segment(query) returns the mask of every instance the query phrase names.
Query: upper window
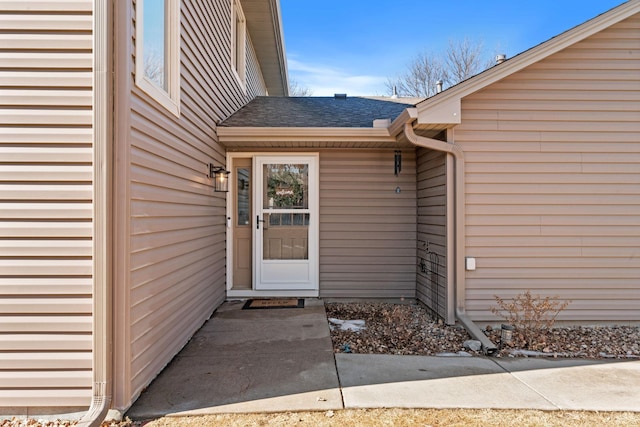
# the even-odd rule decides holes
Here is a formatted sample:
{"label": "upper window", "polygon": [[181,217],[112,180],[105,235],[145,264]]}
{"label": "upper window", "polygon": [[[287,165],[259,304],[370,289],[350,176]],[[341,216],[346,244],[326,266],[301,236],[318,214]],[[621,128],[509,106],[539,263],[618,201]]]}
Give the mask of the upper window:
{"label": "upper window", "polygon": [[180,0],[136,0],[136,55],[135,80],[137,85],[175,115],[179,115],[180,73]]}
{"label": "upper window", "polygon": [[246,20],[239,0],[231,0],[232,4],[232,24],[231,32],[232,38],[231,59],[232,67],[236,76],[239,80],[243,88],[246,88]]}

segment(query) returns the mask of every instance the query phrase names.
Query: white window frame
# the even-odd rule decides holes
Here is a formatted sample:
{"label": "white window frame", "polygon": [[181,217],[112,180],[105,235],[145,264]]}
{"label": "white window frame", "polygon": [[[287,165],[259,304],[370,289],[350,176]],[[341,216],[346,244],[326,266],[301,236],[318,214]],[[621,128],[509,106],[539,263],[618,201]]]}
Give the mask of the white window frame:
{"label": "white window frame", "polygon": [[[240,84],[240,85],[246,92],[246,46],[247,38],[246,19],[239,0],[231,0],[231,7],[232,11],[231,18],[231,67],[236,78]],[[236,58],[239,58],[239,63],[236,63]],[[239,20],[241,27],[237,27]]]}
{"label": "white window frame", "polygon": [[145,76],[144,71],[143,53],[144,49],[144,26],[143,13],[145,0],[136,0],[136,46],[135,79],[136,85],[174,115],[180,117],[180,0],[165,0],[165,77],[167,85],[166,90]]}

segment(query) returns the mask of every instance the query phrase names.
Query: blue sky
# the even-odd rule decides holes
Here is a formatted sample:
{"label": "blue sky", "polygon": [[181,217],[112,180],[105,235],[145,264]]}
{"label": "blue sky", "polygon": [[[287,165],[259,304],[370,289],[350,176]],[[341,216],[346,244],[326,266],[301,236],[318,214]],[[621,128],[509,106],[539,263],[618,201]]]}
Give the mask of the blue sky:
{"label": "blue sky", "polygon": [[420,52],[437,54],[446,50],[450,40],[461,40],[465,38],[482,43],[488,60],[500,52],[511,57],[621,4],[625,0],[459,0],[454,2],[422,0],[280,0],[289,70],[289,76],[301,86],[311,89],[313,96],[331,96],[335,93],[346,93],[350,95],[387,95],[385,81],[401,74],[413,57]]}

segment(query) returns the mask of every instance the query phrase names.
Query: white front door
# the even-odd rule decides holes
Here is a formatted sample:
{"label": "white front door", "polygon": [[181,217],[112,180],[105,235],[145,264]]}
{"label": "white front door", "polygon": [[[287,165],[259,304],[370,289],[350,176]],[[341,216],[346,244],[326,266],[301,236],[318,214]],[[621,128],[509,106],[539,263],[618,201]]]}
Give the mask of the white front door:
{"label": "white front door", "polygon": [[254,233],[254,289],[279,291],[318,290],[318,158],[314,155],[264,155],[255,157],[253,170],[255,179],[254,192],[255,222]]}

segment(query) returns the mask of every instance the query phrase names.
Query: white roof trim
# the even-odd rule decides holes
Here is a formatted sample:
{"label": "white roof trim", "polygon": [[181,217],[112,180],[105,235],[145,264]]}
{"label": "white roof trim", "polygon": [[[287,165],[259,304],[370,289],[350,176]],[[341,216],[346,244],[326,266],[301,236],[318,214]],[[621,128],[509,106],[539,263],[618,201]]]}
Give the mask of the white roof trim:
{"label": "white roof trim", "polygon": [[226,145],[230,144],[260,142],[279,142],[296,141],[303,142],[307,141],[356,142],[392,142],[396,141],[395,136],[392,136],[388,128],[357,128],[335,127],[218,127],[217,132],[220,142]]}
{"label": "white roof trim", "polygon": [[444,91],[422,102],[417,105],[419,124],[457,124],[461,122],[461,99],[466,96],[475,92],[518,71],[617,23],[640,12],[640,0],[631,0],[602,14],[514,57]]}

